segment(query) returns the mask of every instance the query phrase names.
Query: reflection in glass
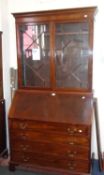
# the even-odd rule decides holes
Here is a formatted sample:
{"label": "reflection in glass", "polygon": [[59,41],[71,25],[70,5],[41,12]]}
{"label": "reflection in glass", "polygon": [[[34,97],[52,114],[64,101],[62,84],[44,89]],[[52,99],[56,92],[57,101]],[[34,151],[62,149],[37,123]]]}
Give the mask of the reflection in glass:
{"label": "reflection in glass", "polygon": [[48,55],[49,47],[49,35],[46,35],[46,32],[49,32],[49,28],[48,25],[36,24],[32,25],[24,25],[20,26],[20,36],[21,44],[20,48],[22,52],[21,60],[22,68],[22,85],[28,87],[50,87],[50,70],[49,53]]}
{"label": "reflection in glass", "polygon": [[55,56],[56,76],[56,86],[62,88],[87,88],[88,86],[88,58],[89,54],[88,35],[89,37],[88,30],[88,23],[66,23],[62,24],[58,24],[56,25],[55,48]]}

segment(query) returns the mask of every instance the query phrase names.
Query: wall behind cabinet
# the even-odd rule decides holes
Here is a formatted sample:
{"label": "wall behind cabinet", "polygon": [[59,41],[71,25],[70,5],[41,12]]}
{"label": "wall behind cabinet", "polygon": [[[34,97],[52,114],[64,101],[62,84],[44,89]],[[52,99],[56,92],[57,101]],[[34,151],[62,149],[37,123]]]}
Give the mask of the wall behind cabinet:
{"label": "wall behind cabinet", "polygon": [[[9,41],[10,41],[9,34],[10,33],[9,30],[8,10],[8,0],[0,0],[0,31],[4,32],[2,34],[2,57],[3,73],[3,79],[4,95],[6,110],[6,116],[7,118],[9,107],[11,102],[10,93],[10,54],[9,50],[10,52],[9,44],[10,46]],[[6,122],[7,128],[6,126],[7,132],[7,145],[8,143],[7,147],[9,147],[8,138],[8,120],[6,120]]]}
{"label": "wall behind cabinet", "polygon": [[[2,21],[1,12],[1,8],[0,10],[0,32],[1,30],[2,26],[1,19]],[[0,8],[1,6],[1,0],[0,1]]]}

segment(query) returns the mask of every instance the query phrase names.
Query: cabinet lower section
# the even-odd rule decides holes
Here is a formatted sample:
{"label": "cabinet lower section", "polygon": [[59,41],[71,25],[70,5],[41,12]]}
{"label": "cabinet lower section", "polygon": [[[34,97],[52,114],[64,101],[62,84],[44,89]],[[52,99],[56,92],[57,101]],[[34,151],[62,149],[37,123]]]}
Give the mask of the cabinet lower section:
{"label": "cabinet lower section", "polygon": [[55,123],[41,122],[25,120],[26,121],[20,120],[10,120],[10,126],[11,128],[10,133],[11,153],[11,157],[10,166],[12,165],[11,164],[24,166],[29,167],[39,168],[40,167],[47,170],[50,169],[57,172],[58,171],[72,172],[75,173],[75,172],[82,173],[89,173],[90,171],[90,126],[76,125],[69,124]]}
{"label": "cabinet lower section", "polygon": [[21,152],[13,152],[12,162],[16,162],[14,163],[26,166],[34,166],[35,164],[35,168],[37,166],[42,166],[47,168],[51,168],[55,169],[53,168],[59,169],[75,172],[79,172],[83,173],[84,172],[88,173],[89,171],[89,166],[90,162],[89,161],[75,160],[71,160],[69,157],[69,159],[65,157],[59,156],[45,155],[41,153],[41,155],[39,154],[31,153],[27,152],[29,153]]}
{"label": "cabinet lower section", "polygon": [[50,92],[36,92],[32,91],[30,92],[26,91],[18,90],[15,95],[9,115],[10,137],[10,148],[11,154],[10,165],[10,169],[14,169],[14,165],[29,167],[40,170],[48,170],[51,172],[59,172],[65,175],[74,173],[76,175],[77,173],[81,174],[89,173],[91,161],[90,162],[91,150],[91,125],[92,121],[91,117],[92,113],[92,94],[68,94],[58,93],[53,97]]}

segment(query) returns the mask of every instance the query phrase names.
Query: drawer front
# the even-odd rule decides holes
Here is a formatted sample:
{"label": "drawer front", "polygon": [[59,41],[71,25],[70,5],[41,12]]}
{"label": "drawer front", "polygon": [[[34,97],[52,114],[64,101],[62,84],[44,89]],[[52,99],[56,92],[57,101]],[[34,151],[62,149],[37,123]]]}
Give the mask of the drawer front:
{"label": "drawer front", "polygon": [[12,140],[15,140],[15,138],[19,140],[30,141],[42,142],[47,143],[47,142],[50,143],[48,142],[55,143],[62,143],[70,145],[78,145],[89,146],[90,141],[89,137],[85,136],[87,137],[78,137],[78,136],[76,137],[72,135],[70,135],[70,136],[64,133],[65,134],[61,133],[62,134],[58,133],[54,133],[54,135],[52,132],[48,133],[47,131],[47,133],[41,132],[25,131],[15,130],[11,130],[11,131],[10,135]]}
{"label": "drawer front", "polygon": [[59,123],[57,123],[51,124],[53,123],[43,122],[25,121],[15,120],[17,121],[12,121],[12,128],[14,129],[29,130],[27,129],[31,130],[40,131],[40,130],[44,132],[62,132],[66,133],[70,135],[80,135],[78,136],[85,135],[89,135],[90,133],[90,127],[82,125],[73,125],[62,123],[63,124]]}
{"label": "drawer front", "polygon": [[48,155],[43,157],[43,155],[37,156],[36,154],[30,153],[17,152],[13,152],[12,155],[11,160],[17,163],[31,165],[44,166],[48,167],[64,169],[72,171],[83,172],[88,173],[90,168],[90,162],[88,161],[71,161],[69,158],[69,160],[65,158],[64,160],[63,157],[59,157],[53,156]]}
{"label": "drawer front", "polygon": [[12,144],[11,151],[17,151],[30,152],[34,152],[35,154],[37,153],[41,155],[52,155],[65,157],[69,159],[69,158],[73,160],[73,159],[75,160],[80,159],[85,160],[89,160],[90,152],[88,148],[83,146],[75,146],[77,145],[72,146],[67,144],[58,144],[57,142],[57,144],[37,142],[30,142],[14,140],[13,139]]}

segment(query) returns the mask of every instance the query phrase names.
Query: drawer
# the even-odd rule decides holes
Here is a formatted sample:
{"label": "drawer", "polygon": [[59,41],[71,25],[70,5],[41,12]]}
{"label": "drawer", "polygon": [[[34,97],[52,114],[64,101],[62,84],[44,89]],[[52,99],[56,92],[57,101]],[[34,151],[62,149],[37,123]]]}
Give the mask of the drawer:
{"label": "drawer", "polygon": [[43,157],[43,155],[37,156],[36,154],[30,153],[17,152],[13,152],[11,158],[12,161],[16,163],[31,165],[44,166],[52,168],[57,168],[64,169],[75,172],[73,171],[88,173],[90,168],[90,162],[88,161],[83,160],[73,161],[69,159],[69,160],[65,158],[61,157],[52,156],[48,155]]}
{"label": "drawer", "polygon": [[87,137],[78,137],[77,135],[77,137],[70,135],[70,136],[64,133],[65,134],[61,133],[62,134],[58,133],[54,133],[50,132],[50,133],[39,132],[27,131],[11,130],[10,134],[11,140],[15,140],[16,137],[16,140],[32,141],[38,142],[49,143],[54,143],[52,144],[58,143],[62,143],[70,145],[80,145],[87,146],[91,145],[89,144],[90,142],[90,138],[86,136]]}
{"label": "drawer", "polygon": [[11,151],[17,151],[30,152],[34,152],[35,154],[39,153],[37,154],[44,155],[52,155],[65,157],[69,159],[69,158],[71,159],[78,160],[76,159],[88,160],[90,156],[90,151],[87,147],[81,146],[75,146],[77,145],[72,146],[67,144],[57,144],[37,142],[33,142],[19,141],[17,140],[18,141],[13,140],[15,141],[12,141]]}
{"label": "drawer", "polygon": [[11,125],[13,129],[29,130],[41,131],[40,130],[43,132],[64,132],[69,134],[70,135],[81,135],[79,136],[84,135],[89,135],[90,133],[90,126],[80,125],[74,125],[63,123],[58,123],[42,122],[34,121],[14,120],[16,121],[12,121]]}

